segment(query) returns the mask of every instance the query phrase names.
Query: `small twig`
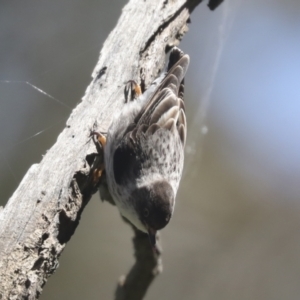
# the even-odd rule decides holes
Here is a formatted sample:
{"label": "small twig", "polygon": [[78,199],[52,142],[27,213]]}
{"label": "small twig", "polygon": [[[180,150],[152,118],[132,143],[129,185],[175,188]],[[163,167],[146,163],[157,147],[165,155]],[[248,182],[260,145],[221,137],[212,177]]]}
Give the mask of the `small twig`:
{"label": "small twig", "polygon": [[[134,253],[136,261],[127,275],[120,278],[116,291],[115,300],[141,300],[144,296],[148,288],[152,282],[155,277],[162,272],[161,247],[157,244],[158,249],[158,251],[153,251],[153,248],[151,247],[148,235],[136,229],[132,226],[134,233],[133,241],[134,249]],[[159,236],[157,233],[157,242],[159,244]]]}

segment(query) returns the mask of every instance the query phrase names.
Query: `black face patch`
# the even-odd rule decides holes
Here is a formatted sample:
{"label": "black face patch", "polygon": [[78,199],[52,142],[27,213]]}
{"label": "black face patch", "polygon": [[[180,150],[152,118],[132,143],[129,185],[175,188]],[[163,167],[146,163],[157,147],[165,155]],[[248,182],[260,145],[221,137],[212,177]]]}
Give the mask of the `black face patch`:
{"label": "black face patch", "polygon": [[130,148],[118,147],[115,152],[113,160],[113,167],[115,180],[117,184],[121,185],[125,183],[128,178],[129,169],[131,168],[135,160],[135,153]]}
{"label": "black face patch", "polygon": [[133,182],[137,178],[139,178],[142,166],[142,155],[139,155],[138,151],[126,138],[126,142],[124,141],[118,146],[114,154],[113,161],[113,168],[115,180],[117,184],[122,185],[126,184],[126,182]]}

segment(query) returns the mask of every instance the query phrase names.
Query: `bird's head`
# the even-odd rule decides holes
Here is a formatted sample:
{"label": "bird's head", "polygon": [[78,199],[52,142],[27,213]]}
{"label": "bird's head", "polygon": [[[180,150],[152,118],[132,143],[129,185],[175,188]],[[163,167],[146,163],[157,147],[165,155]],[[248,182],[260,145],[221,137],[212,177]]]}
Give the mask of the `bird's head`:
{"label": "bird's head", "polygon": [[132,192],[131,197],[133,201],[135,210],[140,221],[144,226],[148,233],[151,244],[154,247],[156,243],[156,232],[161,229],[165,227],[169,222],[172,216],[174,208],[175,200],[175,196],[173,190],[171,186],[168,182],[164,180],[160,180],[136,189]]}

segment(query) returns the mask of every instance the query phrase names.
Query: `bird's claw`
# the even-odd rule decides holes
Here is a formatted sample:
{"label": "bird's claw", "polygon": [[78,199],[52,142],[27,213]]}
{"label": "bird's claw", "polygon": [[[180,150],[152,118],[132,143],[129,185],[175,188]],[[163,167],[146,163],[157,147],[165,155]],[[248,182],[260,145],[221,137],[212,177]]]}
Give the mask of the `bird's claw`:
{"label": "bird's claw", "polygon": [[[93,131],[91,131],[90,136],[94,138],[94,142],[99,153],[103,153],[104,148],[106,144],[106,136],[99,132]],[[92,179],[94,184],[97,184],[102,175],[105,170],[105,167],[102,158],[102,162],[100,162],[98,166],[93,170],[92,175]]]}
{"label": "bird's claw", "polygon": [[95,137],[96,135],[97,141],[101,146],[103,150],[106,144],[106,139],[105,135],[102,134],[102,133],[94,131],[91,131],[90,136],[93,137],[91,136]]}
{"label": "bird's claw", "polygon": [[129,80],[126,84],[124,89],[125,103],[132,101],[140,96],[142,93],[140,85],[135,81],[133,80]]}

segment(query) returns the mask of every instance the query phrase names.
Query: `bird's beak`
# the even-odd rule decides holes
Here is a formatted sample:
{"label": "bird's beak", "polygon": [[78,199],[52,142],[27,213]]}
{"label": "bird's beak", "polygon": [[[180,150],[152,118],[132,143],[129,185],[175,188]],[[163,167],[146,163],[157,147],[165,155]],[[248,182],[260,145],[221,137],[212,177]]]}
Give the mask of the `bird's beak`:
{"label": "bird's beak", "polygon": [[149,227],[148,228],[148,233],[150,242],[153,247],[155,247],[156,243],[156,233],[157,231]]}

